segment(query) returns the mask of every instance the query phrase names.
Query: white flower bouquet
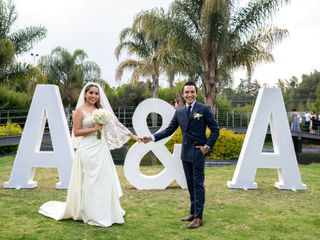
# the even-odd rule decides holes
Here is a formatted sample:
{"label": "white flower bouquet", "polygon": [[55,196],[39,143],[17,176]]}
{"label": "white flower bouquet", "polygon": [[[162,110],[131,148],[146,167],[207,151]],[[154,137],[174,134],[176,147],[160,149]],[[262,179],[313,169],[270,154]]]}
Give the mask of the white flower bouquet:
{"label": "white flower bouquet", "polygon": [[[97,124],[105,125],[111,118],[111,114],[104,109],[102,108],[101,108],[93,111],[92,116],[93,122]],[[101,130],[97,131],[97,139],[101,139]]]}

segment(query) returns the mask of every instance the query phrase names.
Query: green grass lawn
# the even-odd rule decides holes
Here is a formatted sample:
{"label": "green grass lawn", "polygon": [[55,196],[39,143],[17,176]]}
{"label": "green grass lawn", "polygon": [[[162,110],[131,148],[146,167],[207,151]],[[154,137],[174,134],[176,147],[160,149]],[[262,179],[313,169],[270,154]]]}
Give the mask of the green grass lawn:
{"label": "green grass lawn", "polygon": [[[166,190],[140,191],[134,189],[124,178],[122,165],[117,167],[124,193],[121,202],[127,213],[125,217],[125,225],[114,225],[109,228],[102,228],[91,226],[71,220],[56,221],[45,217],[37,213],[38,207],[45,202],[51,200],[65,201],[67,191],[54,189],[57,181],[57,171],[52,169],[37,169],[35,179],[38,183],[38,187],[34,189],[23,189],[19,190],[3,189],[3,183],[8,180],[14,157],[2,157],[0,161],[0,212],[0,239],[7,239],[89,239],[164,239],[168,240],[175,239],[311,239],[320,239],[320,164],[300,165],[303,182],[308,186],[308,191],[285,191],[274,188],[274,183],[277,179],[277,170],[263,169],[257,171],[256,180],[260,189],[247,191],[241,190],[231,190],[226,187],[226,181],[232,179],[235,166],[206,168],[206,201],[204,217],[205,225],[198,229],[187,229],[187,224],[178,220],[188,213],[189,204],[187,190],[181,190],[175,182]],[[142,167],[144,173],[150,174],[161,171],[160,165],[150,167]]]}

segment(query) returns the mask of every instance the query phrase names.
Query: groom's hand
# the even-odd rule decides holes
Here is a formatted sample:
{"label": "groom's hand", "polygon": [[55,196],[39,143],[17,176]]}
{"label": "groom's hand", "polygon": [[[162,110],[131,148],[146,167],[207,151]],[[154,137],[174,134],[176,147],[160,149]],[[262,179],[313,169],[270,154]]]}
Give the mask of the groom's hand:
{"label": "groom's hand", "polygon": [[209,148],[204,146],[200,146],[200,150],[204,156],[205,155],[209,152],[210,149]]}

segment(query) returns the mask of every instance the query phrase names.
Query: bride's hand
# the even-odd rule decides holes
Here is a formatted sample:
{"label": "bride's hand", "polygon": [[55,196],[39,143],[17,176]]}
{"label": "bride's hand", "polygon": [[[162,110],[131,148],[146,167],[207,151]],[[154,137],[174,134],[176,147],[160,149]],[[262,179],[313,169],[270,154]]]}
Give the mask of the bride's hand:
{"label": "bride's hand", "polygon": [[134,140],[138,142],[140,142],[140,138],[137,136],[133,134],[130,134],[129,137],[130,137]]}
{"label": "bride's hand", "polygon": [[94,131],[98,131],[102,129],[103,127],[104,126],[100,124],[96,124],[94,127]]}

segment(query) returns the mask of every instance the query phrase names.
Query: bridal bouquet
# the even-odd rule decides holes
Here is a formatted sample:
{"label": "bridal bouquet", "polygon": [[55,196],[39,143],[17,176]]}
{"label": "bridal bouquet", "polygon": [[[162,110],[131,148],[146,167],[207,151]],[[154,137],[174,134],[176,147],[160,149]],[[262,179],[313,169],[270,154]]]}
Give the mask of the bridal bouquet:
{"label": "bridal bouquet", "polygon": [[[104,125],[109,121],[110,121],[111,116],[109,112],[102,108],[101,108],[93,111],[92,116],[93,122],[99,124]],[[101,139],[101,130],[97,131],[97,139]]]}

